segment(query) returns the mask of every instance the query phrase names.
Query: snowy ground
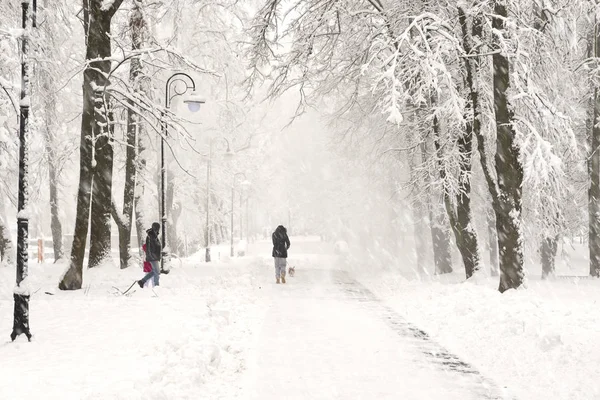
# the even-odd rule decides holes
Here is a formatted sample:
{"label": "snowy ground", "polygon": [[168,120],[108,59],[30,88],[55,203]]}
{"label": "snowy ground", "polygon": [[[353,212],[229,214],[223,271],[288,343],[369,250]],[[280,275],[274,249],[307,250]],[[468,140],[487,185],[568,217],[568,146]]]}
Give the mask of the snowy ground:
{"label": "snowy ground", "polygon": [[237,397],[241,375],[245,368],[244,350],[240,345],[251,333],[258,288],[249,263],[214,264],[209,268],[188,262],[176,268],[167,276],[163,275],[157,298],[151,290],[139,288],[129,297],[114,295],[113,285],[124,288],[143,274],[138,270],[120,271],[116,266],[104,266],[86,273],[84,291],[64,292],[54,289],[64,266],[32,265],[30,274],[33,293],[30,304],[30,320],[34,340],[29,344],[23,336],[11,344],[8,338],[12,328],[12,290],[14,269],[0,268],[0,332],[5,336],[0,345],[0,399],[212,399]]}
{"label": "snowy ground", "polygon": [[[54,290],[63,266],[31,264],[31,328],[35,340],[29,344],[23,337],[11,344],[13,269],[0,268],[0,334],[6,334],[0,344],[0,399],[317,399],[479,399],[492,398],[543,399],[600,399],[600,363],[599,322],[600,281],[585,279],[542,282],[530,278],[529,289],[498,294],[496,279],[481,278],[464,284],[461,273],[439,279],[407,280],[392,269],[385,271],[344,266],[331,253],[332,246],[313,239],[292,238],[291,264],[296,266],[297,275],[285,285],[275,285],[268,242],[250,245],[251,257],[229,260],[226,256],[208,266],[202,253],[174,265],[172,273],[163,277],[158,294],[137,288],[131,297],[115,296],[113,286],[124,288],[141,274],[136,268],[124,271],[109,265],[87,272],[84,291],[69,292]],[[417,327],[428,333],[423,340]]]}

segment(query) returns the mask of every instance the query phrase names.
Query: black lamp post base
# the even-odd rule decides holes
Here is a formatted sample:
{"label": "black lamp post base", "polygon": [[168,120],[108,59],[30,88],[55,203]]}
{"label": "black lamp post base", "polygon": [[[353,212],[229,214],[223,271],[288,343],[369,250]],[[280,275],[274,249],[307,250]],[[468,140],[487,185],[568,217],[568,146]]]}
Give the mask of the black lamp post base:
{"label": "black lamp post base", "polygon": [[14,317],[13,330],[10,336],[13,342],[20,334],[25,334],[28,340],[31,341],[32,335],[29,328],[29,295],[13,294],[14,300]]}
{"label": "black lamp post base", "polygon": [[168,274],[170,271],[170,266],[171,268],[170,261],[170,254],[167,252],[163,251],[161,255],[161,268],[160,273],[163,274]]}

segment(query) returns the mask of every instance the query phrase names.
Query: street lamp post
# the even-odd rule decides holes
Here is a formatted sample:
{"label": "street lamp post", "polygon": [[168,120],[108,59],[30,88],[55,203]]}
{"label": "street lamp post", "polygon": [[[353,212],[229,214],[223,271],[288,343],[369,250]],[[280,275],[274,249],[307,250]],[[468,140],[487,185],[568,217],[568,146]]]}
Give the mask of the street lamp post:
{"label": "street lamp post", "polygon": [[240,213],[239,217],[240,229],[240,240],[243,240],[243,192],[240,192]]}
{"label": "street lamp post", "polygon": [[[188,106],[189,111],[194,112],[198,112],[202,104],[206,103],[204,99],[199,97],[195,92],[196,88],[194,80],[187,73],[178,72],[170,76],[166,82],[165,87],[165,109],[169,110],[173,98],[177,96],[184,95],[191,88],[192,94],[184,101]],[[161,218],[162,242],[161,271],[165,271],[165,259],[168,255],[167,236],[167,232],[166,186],[165,142],[168,134],[168,127],[164,117],[165,111],[162,114],[162,132],[160,152],[161,174],[161,208],[160,206]],[[177,88],[175,83],[182,82],[185,86],[182,91]],[[175,92],[171,95],[171,89]]]}
{"label": "street lamp post", "polygon": [[242,175],[246,183],[247,181],[246,175],[242,172],[236,172],[233,176],[231,191],[231,218],[230,247],[230,256],[233,257],[234,255],[234,198],[236,178]]}
{"label": "street lamp post", "polygon": [[[206,247],[205,252],[205,262],[211,262],[210,243],[210,189],[211,177],[212,163],[213,145],[215,138],[211,138],[209,144],[209,155],[207,163],[207,167],[206,202],[206,230],[205,243]],[[218,137],[216,138],[222,140],[226,143],[227,147],[225,154],[229,156],[233,155],[229,141],[224,137]]]}
{"label": "street lamp post", "polygon": [[[21,37],[21,76],[19,149],[18,201],[17,226],[16,285],[13,294],[14,302],[13,329],[10,337],[13,342],[19,334],[25,334],[30,342],[32,337],[29,326],[29,308],[30,292],[26,284],[21,286],[28,275],[28,216],[27,209],[29,193],[28,176],[28,162],[30,126],[29,122],[30,94],[29,89],[31,80],[28,62],[29,36],[28,26],[29,20],[29,0],[22,0],[22,28],[24,33]],[[34,0],[32,10],[32,27],[36,27],[35,15],[36,11],[36,1]]]}

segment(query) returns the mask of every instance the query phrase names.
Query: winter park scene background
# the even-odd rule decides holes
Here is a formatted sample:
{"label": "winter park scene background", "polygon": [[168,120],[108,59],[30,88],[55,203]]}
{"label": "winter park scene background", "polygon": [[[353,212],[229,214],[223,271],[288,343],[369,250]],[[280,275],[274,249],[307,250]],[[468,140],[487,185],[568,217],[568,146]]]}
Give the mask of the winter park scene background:
{"label": "winter park scene background", "polygon": [[[600,399],[600,4],[591,0],[158,0],[0,0],[0,399]],[[281,243],[275,229],[284,225],[290,242],[287,259],[277,250]],[[161,272],[142,283],[146,267]],[[286,270],[276,278],[275,254]]]}

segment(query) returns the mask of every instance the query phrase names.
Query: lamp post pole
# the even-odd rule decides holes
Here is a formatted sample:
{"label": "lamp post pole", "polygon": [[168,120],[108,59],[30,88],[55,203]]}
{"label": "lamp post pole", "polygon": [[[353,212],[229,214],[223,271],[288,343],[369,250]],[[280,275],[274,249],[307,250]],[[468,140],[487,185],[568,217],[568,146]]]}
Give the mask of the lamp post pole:
{"label": "lamp post pole", "polygon": [[[185,73],[179,72],[170,76],[166,82],[165,87],[165,112],[162,113],[162,133],[160,151],[160,158],[161,172],[160,176],[161,184],[160,206],[162,238],[161,271],[165,271],[165,260],[169,255],[169,248],[167,244],[167,221],[166,196],[167,177],[166,176],[165,149],[165,144],[168,134],[168,127],[164,117],[166,112],[170,109],[171,102],[173,98],[184,94],[190,89],[195,93],[196,87],[195,83],[191,76]],[[205,100],[185,100],[191,112],[197,112]],[[181,91],[174,88],[174,94],[170,94],[175,82],[181,82],[185,84],[185,88]]]}
{"label": "lamp post pole", "polygon": [[240,240],[243,240],[243,192],[240,192],[240,213],[239,217],[240,225]]}
{"label": "lamp post pole", "polygon": [[233,257],[234,255],[234,195],[236,179],[239,176],[243,176],[245,180],[246,179],[246,175],[242,172],[238,172],[233,175],[233,179],[231,191],[231,223],[230,242],[231,240],[230,247],[230,256]]}
{"label": "lamp post pole", "polygon": [[[28,275],[28,222],[29,217],[27,211],[29,193],[28,176],[28,162],[30,126],[29,122],[30,94],[29,90],[30,82],[30,72],[28,63],[29,37],[28,23],[29,19],[29,0],[22,0],[22,24],[23,34],[21,38],[21,76],[19,150],[18,200],[17,227],[16,284],[13,294],[14,302],[13,329],[10,337],[13,342],[19,334],[25,334],[28,340],[31,341],[31,336],[29,325],[29,307],[30,293],[27,285],[20,286]],[[36,1],[34,0],[32,10],[33,17],[32,26],[36,26],[35,18],[36,6]]]}
{"label": "lamp post pole", "polygon": [[205,259],[206,263],[211,261],[210,246],[210,211],[209,213],[210,205],[210,183],[212,159],[212,146],[213,140],[211,137],[209,147],[209,157],[207,163],[207,169],[206,200],[206,233],[205,242],[206,248]]}
{"label": "lamp post pole", "polygon": [[246,239],[249,244],[250,241],[250,227],[249,208],[249,196],[247,196],[246,201]]}

